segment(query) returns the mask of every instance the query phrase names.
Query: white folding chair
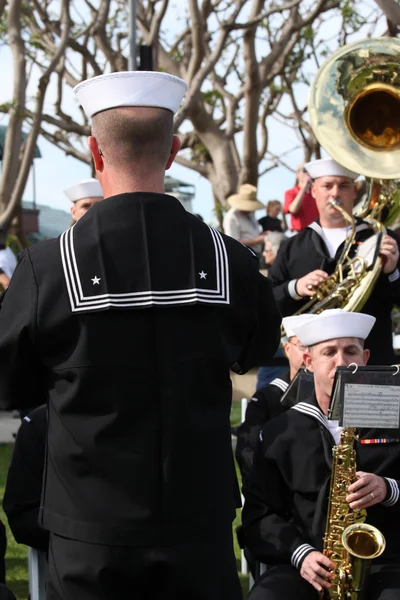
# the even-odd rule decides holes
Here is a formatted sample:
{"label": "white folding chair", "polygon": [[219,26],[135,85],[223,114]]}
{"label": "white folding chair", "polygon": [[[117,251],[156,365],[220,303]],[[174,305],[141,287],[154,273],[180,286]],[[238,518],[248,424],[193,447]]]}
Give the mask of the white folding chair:
{"label": "white folding chair", "polygon": [[28,561],[29,583],[30,600],[45,600],[46,597],[45,592],[45,584],[47,576],[47,561],[45,553],[39,551],[30,547],[28,549]]}

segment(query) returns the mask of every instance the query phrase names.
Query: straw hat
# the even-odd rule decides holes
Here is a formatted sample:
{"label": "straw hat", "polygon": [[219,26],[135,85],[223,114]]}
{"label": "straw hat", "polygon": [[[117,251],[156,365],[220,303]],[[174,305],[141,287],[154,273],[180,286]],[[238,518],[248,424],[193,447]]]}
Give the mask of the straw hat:
{"label": "straw hat", "polygon": [[240,186],[238,193],[228,197],[227,201],[230,206],[238,210],[251,212],[260,209],[265,209],[264,204],[257,200],[257,188],[250,184],[244,184]]}

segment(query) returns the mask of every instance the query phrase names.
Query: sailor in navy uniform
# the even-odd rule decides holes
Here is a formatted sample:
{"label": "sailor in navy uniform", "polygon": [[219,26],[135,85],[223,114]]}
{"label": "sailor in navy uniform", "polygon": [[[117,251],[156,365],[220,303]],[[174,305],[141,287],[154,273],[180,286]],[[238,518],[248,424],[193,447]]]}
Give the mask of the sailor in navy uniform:
{"label": "sailor in navy uniform", "polygon": [[[249,600],[284,600],[295,597],[301,600],[318,600],[320,591],[330,585],[330,570],[336,566],[322,554],[328,503],[333,446],[339,443],[341,428],[336,421],[328,420],[327,413],[334,374],[337,367],[352,364],[364,365],[368,359],[369,351],[363,348],[363,341],[368,335],[375,321],[374,317],[360,313],[350,313],[335,309],[323,312],[311,321],[294,328],[295,333],[308,350],[305,354],[305,366],[314,373],[315,393],[304,397],[289,410],[268,423],[262,431],[260,443],[256,448],[252,472],[244,487],[245,502],[243,512],[244,539],[252,554],[261,562],[267,564],[267,571],[256,583],[249,596]],[[399,512],[400,508],[400,432],[398,428],[389,430],[359,429],[359,440],[356,444],[357,481],[351,484],[346,499],[352,509],[367,508],[367,523],[378,528],[386,538],[386,549],[380,557],[373,560],[365,600],[398,600],[400,592]],[[367,443],[378,438],[386,438],[386,444]]]}
{"label": "sailor in navy uniform", "polygon": [[8,408],[39,405],[48,400],[48,435],[40,524],[50,532],[48,599],[84,599],[148,598],[215,600],[242,598],[232,546],[231,524],[234,512],[234,478],[229,417],[231,404],[230,368],[241,374],[274,354],[280,338],[280,318],[269,281],[259,274],[257,259],[247,247],[211,228],[186,211],[176,198],[164,194],[164,174],[180,147],[179,139],[173,135],[173,114],[179,106],[187,86],[181,79],[162,72],[120,72],[93,78],[77,86],[76,93],[88,117],[93,117],[89,142],[99,180],[106,199],[94,206],[62,236],[24,250],[0,310],[0,396]]}
{"label": "sailor in navy uniform", "polygon": [[267,422],[291,408],[291,403],[285,402],[285,394],[289,388],[289,384],[294,378],[303,365],[303,356],[306,349],[294,333],[293,326],[312,320],[316,316],[307,314],[283,318],[282,322],[285,332],[284,350],[289,362],[289,370],[273,380],[267,386],[256,391],[249,401],[243,423],[238,427],[235,456],[241,471],[243,482],[251,471],[253,460],[254,451],[259,439],[259,434]]}
{"label": "sailor in navy uniform", "polygon": [[[356,192],[354,181],[358,174],[348,170],[331,159],[321,159],[304,165],[313,181],[312,192],[316,200],[320,218],[281,246],[269,273],[282,316],[292,315],[302,309],[314,293],[319,284],[332,274],[343,251],[345,240],[350,231],[348,223],[344,220],[339,212],[329,205],[330,198],[338,201],[348,213],[352,213]],[[396,360],[393,348],[391,315],[394,305],[400,305],[400,283],[399,238],[397,234],[389,230],[383,238],[379,256],[383,263],[383,267],[370,296],[363,307],[363,312],[370,314],[377,319],[377,326],[373,328],[367,343],[371,353],[370,365],[392,365]],[[355,220],[355,242],[350,251],[350,259],[354,256],[360,245],[374,235],[370,225],[360,219]]]}
{"label": "sailor in navy uniform", "polygon": [[3,509],[6,514],[10,528],[16,541],[46,553],[48,552],[49,532],[39,525],[40,498],[43,485],[43,477],[45,462],[45,452],[47,425],[46,405],[42,405],[31,411],[23,418],[17,434],[9,467],[3,501]]}

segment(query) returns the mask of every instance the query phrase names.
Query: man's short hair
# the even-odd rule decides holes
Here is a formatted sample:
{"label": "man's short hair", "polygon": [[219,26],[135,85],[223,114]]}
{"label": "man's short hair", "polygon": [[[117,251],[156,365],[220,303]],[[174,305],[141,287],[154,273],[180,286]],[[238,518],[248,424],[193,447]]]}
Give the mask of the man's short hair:
{"label": "man's short hair", "polygon": [[149,163],[151,167],[165,165],[171,152],[173,133],[173,115],[171,111],[161,108],[135,107],[121,107],[100,112],[93,117],[92,132],[103,155],[106,163],[113,167],[127,168],[131,165]]}

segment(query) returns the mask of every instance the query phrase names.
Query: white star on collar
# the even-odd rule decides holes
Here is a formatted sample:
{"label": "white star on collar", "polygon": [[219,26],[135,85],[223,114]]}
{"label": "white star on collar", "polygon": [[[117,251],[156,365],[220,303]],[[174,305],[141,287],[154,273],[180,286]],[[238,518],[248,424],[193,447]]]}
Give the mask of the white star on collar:
{"label": "white star on collar", "polygon": [[99,285],[101,280],[101,278],[98,278],[96,275],[95,277],[91,279],[93,283],[93,285]]}
{"label": "white star on collar", "polygon": [[207,273],[206,273],[202,270],[200,273],[199,271],[200,279],[206,279],[207,275]]}

